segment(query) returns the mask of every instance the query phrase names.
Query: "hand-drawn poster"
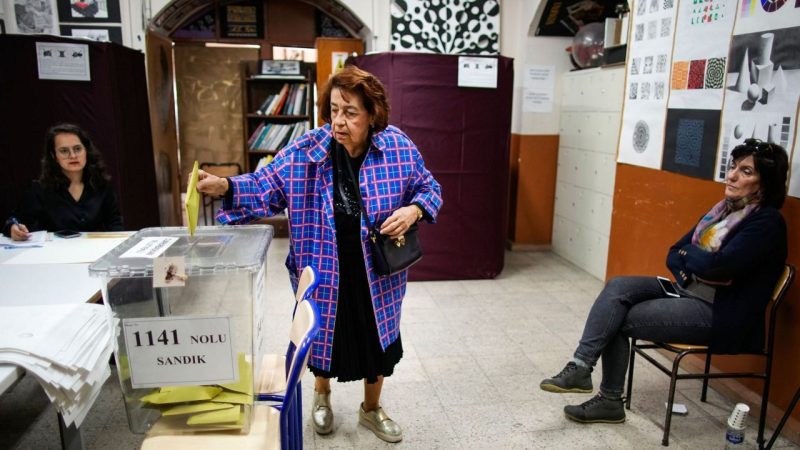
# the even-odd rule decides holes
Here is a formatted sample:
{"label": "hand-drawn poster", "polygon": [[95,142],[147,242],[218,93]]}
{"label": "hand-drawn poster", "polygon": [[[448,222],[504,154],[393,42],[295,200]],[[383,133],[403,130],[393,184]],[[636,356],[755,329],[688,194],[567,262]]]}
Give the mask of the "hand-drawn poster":
{"label": "hand-drawn poster", "polygon": [[[728,58],[726,87],[716,174],[716,180],[723,181],[730,151],[747,138],[755,138],[782,145],[791,155],[794,144],[798,103],[800,96],[800,8],[798,4],[782,0],[741,0]],[[790,195],[800,196],[800,183],[797,179],[798,163],[796,152],[794,152],[794,179],[790,186]]]}
{"label": "hand-drawn poster", "polygon": [[675,28],[677,4],[676,0],[635,0],[631,12],[632,18],[632,38],[629,38],[629,50],[623,114],[623,122],[620,138],[618,162],[659,169],[661,165],[663,147],[669,77],[672,54],[673,33]]}
{"label": "hand-drawn poster", "polygon": [[8,18],[9,33],[30,34],[57,34],[55,9],[51,0],[6,0],[4,4]]}
{"label": "hand-drawn poster", "polygon": [[662,170],[713,180],[723,100],[725,69],[737,5],[737,0],[682,0],[678,9],[670,85],[670,91],[666,124]]}

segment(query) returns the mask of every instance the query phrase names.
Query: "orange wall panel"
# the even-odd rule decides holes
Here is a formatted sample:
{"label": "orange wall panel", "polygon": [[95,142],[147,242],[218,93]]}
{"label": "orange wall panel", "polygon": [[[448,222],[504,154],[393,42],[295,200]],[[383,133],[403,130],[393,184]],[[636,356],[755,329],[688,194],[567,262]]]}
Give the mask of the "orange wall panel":
{"label": "orange wall panel", "polygon": [[513,240],[514,244],[529,245],[550,245],[552,235],[556,183],[559,135],[512,135],[512,155],[517,154],[516,164],[512,163],[512,181],[515,167],[517,174]]}

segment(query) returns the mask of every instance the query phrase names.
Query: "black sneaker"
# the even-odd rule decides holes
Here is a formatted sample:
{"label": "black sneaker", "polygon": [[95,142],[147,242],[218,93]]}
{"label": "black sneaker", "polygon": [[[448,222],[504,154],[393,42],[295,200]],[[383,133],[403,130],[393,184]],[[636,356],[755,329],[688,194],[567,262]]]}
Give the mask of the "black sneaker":
{"label": "black sneaker", "polygon": [[560,393],[591,393],[593,390],[591,375],[592,369],[580,366],[573,362],[569,362],[561,372],[553,377],[543,380],[540,384],[540,388],[546,391]]}
{"label": "black sneaker", "polygon": [[605,397],[601,394],[597,394],[596,396],[580,405],[571,405],[565,406],[564,411],[567,418],[576,422],[585,423],[621,423],[625,422],[625,414],[622,399],[610,399]]}

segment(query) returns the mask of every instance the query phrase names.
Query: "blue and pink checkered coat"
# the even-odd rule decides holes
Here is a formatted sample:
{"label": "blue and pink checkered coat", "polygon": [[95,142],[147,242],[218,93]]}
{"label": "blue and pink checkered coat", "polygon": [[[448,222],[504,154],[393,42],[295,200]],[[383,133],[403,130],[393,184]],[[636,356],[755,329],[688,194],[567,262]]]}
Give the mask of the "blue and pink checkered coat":
{"label": "blue and pink checkered coat", "polygon": [[[314,297],[320,310],[322,322],[320,331],[312,346],[310,365],[326,371],[330,370],[339,281],[339,275],[333,207],[333,169],[329,151],[332,137],[329,124],[308,132],[280,151],[272,162],[255,173],[232,177],[233,201],[224,203],[216,218],[223,223],[242,223],[261,217],[271,216],[286,209],[288,213],[290,234],[290,248],[286,263],[294,288],[303,266],[311,265],[319,270],[321,280]],[[425,167],[421,156],[414,143],[398,128],[391,126],[372,135],[371,144],[358,175],[361,193],[371,224],[380,223],[400,207],[416,203],[422,206],[429,217],[435,219],[442,204],[440,185]],[[384,349],[397,339],[402,301],[406,290],[407,272],[381,277],[373,271],[370,247],[367,243],[368,225],[362,216],[361,237],[376,323],[381,344]]]}

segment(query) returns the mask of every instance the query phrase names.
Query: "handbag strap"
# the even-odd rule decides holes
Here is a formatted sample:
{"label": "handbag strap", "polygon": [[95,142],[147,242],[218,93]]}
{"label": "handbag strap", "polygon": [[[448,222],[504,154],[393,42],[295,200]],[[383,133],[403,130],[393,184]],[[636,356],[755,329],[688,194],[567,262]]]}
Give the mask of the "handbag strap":
{"label": "handbag strap", "polygon": [[373,232],[373,227],[368,215],[362,198],[360,193],[359,180],[355,175],[350,162],[348,159],[348,155],[344,155],[346,151],[341,144],[336,143],[337,150],[337,154],[341,155],[339,158],[340,162],[346,166],[354,186],[354,194],[356,195],[362,214],[367,222],[369,233]]}

